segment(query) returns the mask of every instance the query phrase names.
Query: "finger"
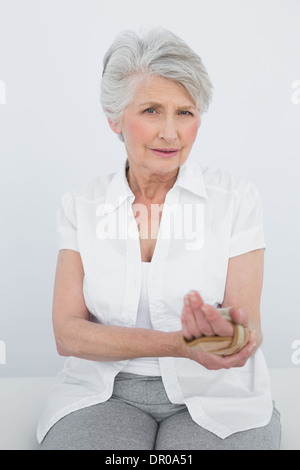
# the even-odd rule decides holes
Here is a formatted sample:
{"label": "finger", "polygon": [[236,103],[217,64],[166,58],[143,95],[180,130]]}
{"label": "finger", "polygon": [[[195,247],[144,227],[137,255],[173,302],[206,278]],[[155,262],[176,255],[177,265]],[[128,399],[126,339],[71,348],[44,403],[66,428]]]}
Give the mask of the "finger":
{"label": "finger", "polygon": [[241,325],[245,327],[248,326],[248,320],[249,316],[247,311],[245,309],[239,308],[231,308],[230,313],[230,315],[233,321],[237,324]]}
{"label": "finger", "polygon": [[192,309],[188,295],[187,294],[184,298],[184,315],[186,327],[187,328],[189,337],[186,338],[189,339],[193,339],[202,336],[202,333],[198,326]]}
{"label": "finger", "polygon": [[202,310],[202,307],[204,303],[200,295],[196,291],[192,291],[188,294],[190,301],[190,302],[198,328],[204,336],[213,336],[214,332],[210,324]]}
{"label": "finger", "polygon": [[[221,356],[214,355],[210,353],[201,352],[196,350],[192,352],[192,360],[193,360],[199,363],[207,369],[210,370],[218,370],[226,368],[228,368],[224,366],[225,359]],[[195,348],[190,348],[193,349]]]}
{"label": "finger", "polygon": [[240,367],[244,366],[248,359],[254,352],[256,348],[255,339],[251,333],[250,339],[246,346],[241,350],[239,352],[229,356],[220,356],[208,353],[201,352],[196,350],[197,349],[192,348],[192,354],[191,358],[202,365],[209,370],[213,370],[228,369],[235,367]]}
{"label": "finger", "polygon": [[210,305],[203,305],[202,307],[202,311],[203,311],[208,322],[209,322],[212,329],[215,335],[224,336],[233,336],[234,330],[232,323],[224,318],[222,316],[217,310],[217,309]]}
{"label": "finger", "polygon": [[247,361],[250,357],[255,351],[256,349],[255,332],[251,330],[248,343],[238,352],[232,355],[224,357],[224,364],[226,368],[236,367],[240,367],[244,366]]}
{"label": "finger", "polygon": [[204,360],[202,357],[202,364],[210,370],[228,369],[236,367],[243,367],[251,355],[250,350],[252,349],[244,347],[241,351],[230,356],[219,356],[207,353],[203,353],[207,356]]}
{"label": "finger", "polygon": [[182,326],[182,335],[189,341],[193,339],[193,337],[190,333],[188,329],[188,327],[186,321],[186,317],[184,307],[182,310],[181,320]]}

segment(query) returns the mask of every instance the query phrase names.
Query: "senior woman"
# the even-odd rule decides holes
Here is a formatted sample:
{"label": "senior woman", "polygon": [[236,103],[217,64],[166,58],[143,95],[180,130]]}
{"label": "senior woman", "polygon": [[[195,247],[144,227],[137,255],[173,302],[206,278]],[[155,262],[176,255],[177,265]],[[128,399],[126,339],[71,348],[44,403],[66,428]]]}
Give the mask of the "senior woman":
{"label": "senior woman", "polygon": [[[266,364],[261,349],[260,302],[263,274],[264,240],[260,200],[255,185],[227,172],[203,167],[189,158],[204,113],[208,108],[211,99],[212,85],[201,59],[187,44],[174,34],[162,28],[156,28],[140,36],[131,31],[124,31],[117,37],[105,56],[101,90],[101,100],[111,128],[125,145],[126,160],[119,170],[107,176],[98,176],[88,183],[63,194],[57,220],[59,250],[53,300],[53,324],[58,353],[68,357],[55,385],[51,390],[38,427],[38,439],[42,449],[138,449],[252,449],[278,449],[280,441],[280,419],[272,401]],[[106,148],[106,158],[114,158]]]}

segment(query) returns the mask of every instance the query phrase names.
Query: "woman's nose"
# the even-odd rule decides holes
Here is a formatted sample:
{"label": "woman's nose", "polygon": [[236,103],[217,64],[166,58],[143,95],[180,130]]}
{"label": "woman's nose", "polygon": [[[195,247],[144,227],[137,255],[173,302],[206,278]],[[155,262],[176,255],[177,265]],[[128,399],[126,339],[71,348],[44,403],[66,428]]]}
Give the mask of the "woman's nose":
{"label": "woman's nose", "polygon": [[159,132],[159,137],[169,143],[174,142],[178,137],[178,135],[176,125],[173,119],[165,119],[163,123],[161,123],[161,126]]}

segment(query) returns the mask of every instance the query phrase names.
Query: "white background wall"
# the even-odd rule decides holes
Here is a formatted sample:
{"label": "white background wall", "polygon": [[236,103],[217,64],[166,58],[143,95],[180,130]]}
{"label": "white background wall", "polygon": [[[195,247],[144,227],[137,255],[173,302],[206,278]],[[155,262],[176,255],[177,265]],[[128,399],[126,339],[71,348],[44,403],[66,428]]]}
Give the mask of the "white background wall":
{"label": "white background wall", "polygon": [[101,174],[117,170],[125,157],[124,146],[109,129],[99,103],[99,86],[104,54],[118,32],[127,28],[137,30],[141,27],[163,26],[177,33],[202,57],[215,87],[214,98],[209,113],[205,115],[191,157],[200,163],[230,170],[255,183],[259,189],[264,208],[267,246],[262,311],[264,338],[263,348],[269,367],[300,368],[299,255],[300,226],[299,222],[300,120],[300,5],[299,0],[112,0],[0,0],[0,157],[1,243],[0,350],[4,364],[0,364],[0,376],[55,375],[64,360],[56,355],[51,323],[52,295],[57,255],[55,217],[62,193]]}

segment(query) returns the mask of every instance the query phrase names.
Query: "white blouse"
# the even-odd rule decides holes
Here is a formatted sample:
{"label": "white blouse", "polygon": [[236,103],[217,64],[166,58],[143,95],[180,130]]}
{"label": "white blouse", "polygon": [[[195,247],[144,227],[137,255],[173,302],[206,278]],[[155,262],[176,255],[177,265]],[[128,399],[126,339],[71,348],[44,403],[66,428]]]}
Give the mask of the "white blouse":
{"label": "white blouse", "polygon": [[[148,273],[151,263],[152,262],[142,262],[142,283],[140,297],[135,326],[138,328],[143,328],[154,329],[151,321],[151,315],[149,307],[148,296]],[[161,376],[159,361],[158,357],[142,357],[140,358],[136,358],[130,359],[128,363],[122,371],[123,372],[127,372],[142,375]]]}
{"label": "white blouse", "polygon": [[[257,249],[265,248],[261,202],[255,185],[224,171],[203,167],[189,158],[180,169],[175,184],[166,195],[155,250],[148,269],[147,286],[148,303],[152,328],[163,331],[177,331],[181,329],[180,319],[184,294],[193,289],[199,292],[205,302],[218,307],[223,302],[229,258]],[[132,209],[135,197],[128,184],[126,176],[127,159],[119,170],[107,176],[96,178],[86,184],[64,193],[57,215],[58,249],[73,249],[80,252],[84,270],[83,295],[92,320],[103,324],[136,327],[142,284],[142,266],[138,227]],[[212,371],[187,358],[158,357],[159,370],[168,396],[172,403],[186,404],[192,418],[198,424],[222,438],[237,432],[267,425],[271,419],[273,408],[268,371],[261,348],[242,367]],[[107,400],[112,394],[115,375],[130,365],[130,360],[99,362],[69,357],[51,390],[38,426],[37,435],[39,443],[51,427],[62,417],[76,410]]]}

